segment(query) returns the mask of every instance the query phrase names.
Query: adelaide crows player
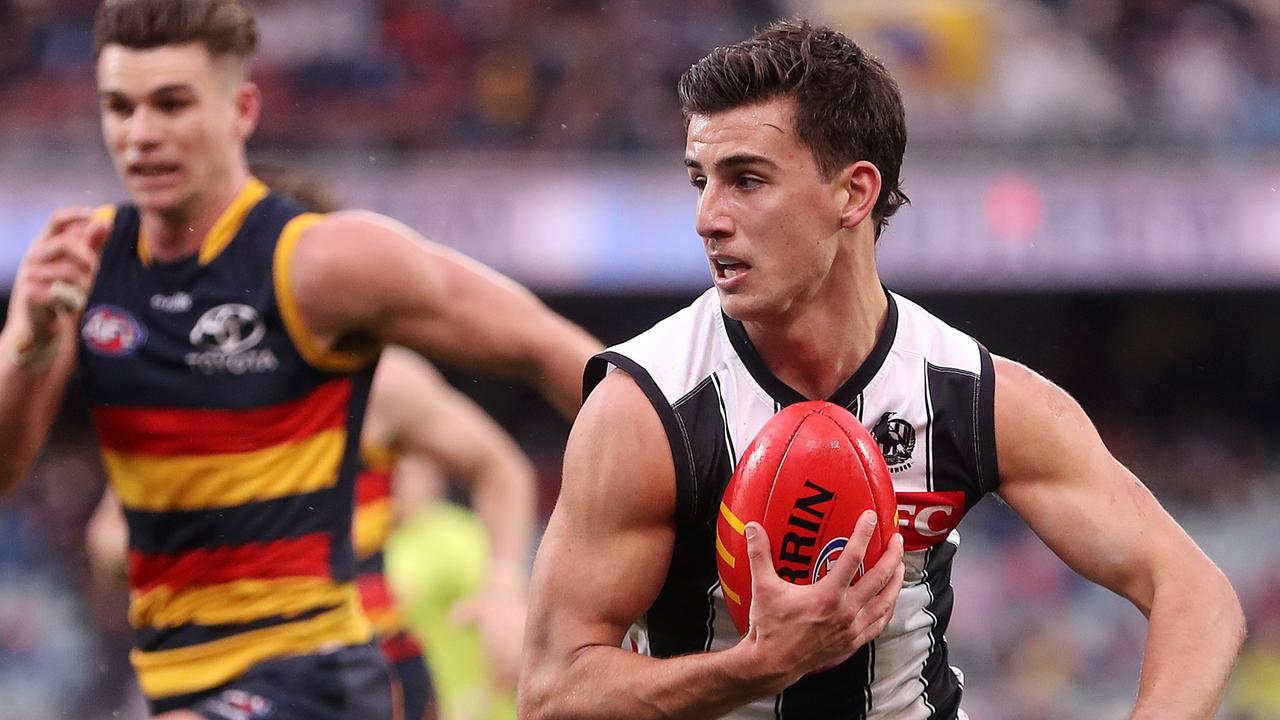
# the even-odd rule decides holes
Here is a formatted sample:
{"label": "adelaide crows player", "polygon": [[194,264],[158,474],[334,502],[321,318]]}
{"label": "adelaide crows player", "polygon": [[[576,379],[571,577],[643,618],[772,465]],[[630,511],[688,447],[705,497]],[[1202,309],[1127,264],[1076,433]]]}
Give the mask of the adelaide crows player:
{"label": "adelaide crows player", "polygon": [[316,215],[271,191],[248,172],[244,146],[257,121],[262,100],[247,71],[258,38],[252,17],[236,0],[111,0],[101,5],[95,26],[96,67],[104,138],[132,202],[99,211],[69,209],[56,212],[20,265],[0,349],[0,488],[22,478],[43,442],[71,372],[78,364],[113,489],[125,509],[130,531],[131,622],[137,632],[132,661],[154,712],[163,718],[375,718],[392,716],[389,675],[356,597],[350,532],[361,425],[376,357],[383,343],[401,344],[431,358],[525,379],[568,415],[578,409],[582,367],[597,343],[520,287],[380,216],[355,212]]}

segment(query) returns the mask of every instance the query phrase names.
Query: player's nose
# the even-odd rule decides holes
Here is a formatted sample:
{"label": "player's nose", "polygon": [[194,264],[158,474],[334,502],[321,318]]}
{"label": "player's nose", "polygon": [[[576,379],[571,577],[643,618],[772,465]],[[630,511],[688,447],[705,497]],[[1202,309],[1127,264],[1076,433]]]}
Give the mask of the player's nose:
{"label": "player's nose", "polygon": [[129,143],[134,146],[147,147],[152,147],[160,143],[161,136],[160,119],[157,113],[144,106],[138,108],[129,119],[126,136]]}
{"label": "player's nose", "polygon": [[695,222],[695,230],[702,237],[706,239],[719,239],[731,236],[734,231],[734,223],[732,217],[728,212],[724,200],[724,195],[712,184],[708,184],[699,197]]}

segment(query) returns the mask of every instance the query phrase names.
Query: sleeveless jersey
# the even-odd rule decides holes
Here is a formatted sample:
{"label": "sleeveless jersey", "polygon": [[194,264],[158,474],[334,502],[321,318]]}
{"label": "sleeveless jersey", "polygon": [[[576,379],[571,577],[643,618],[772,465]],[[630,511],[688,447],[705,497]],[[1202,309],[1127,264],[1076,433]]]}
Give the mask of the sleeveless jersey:
{"label": "sleeveless jersey", "polygon": [[79,358],[107,473],[125,512],[129,530],[130,620],[137,638],[132,660],[143,692],[153,700],[198,693],[233,680],[259,661],[369,641],[370,630],[355,593],[351,525],[360,431],[373,371],[372,357],[326,352],[315,345],[303,326],[289,285],[288,262],[300,233],[318,218],[251,178],[210,231],[197,256],[169,263],[153,261],[134,206],[119,206],[81,326]]}
{"label": "sleeveless jersey", "polygon": [[393,527],[392,474],[396,459],[395,452],[389,448],[365,444],[361,450],[362,466],[356,481],[356,504],[353,528],[353,539],[357,570],[356,583],[363,609],[373,625],[374,634],[381,644],[383,654],[390,662],[396,663],[423,655],[422,647],[407,628],[405,619],[386,575],[384,552]]}
{"label": "sleeveless jersey", "polygon": [[[849,409],[877,439],[893,477],[905,549],[906,577],[894,616],[883,634],[837,668],[807,676],[775,697],[764,698],[727,716],[744,719],[784,718],[933,720],[965,718],[960,706],[962,674],[949,666],[945,635],[952,609],[951,562],[960,543],[956,525],[968,509],[997,484],[994,432],[994,375],[989,354],[979,343],[940,321],[909,300],[890,293],[887,324],[867,360],[828,400]],[[742,453],[765,422],[782,407],[807,399],[773,375],[750,341],[743,325],[723,314],[715,288],[689,306],[644,333],[591,359],[586,372],[587,393],[614,367],[630,374],[660,417],[672,451],[677,483],[674,549],[666,579],[654,603],[630,631],[627,644],[634,650],[661,657],[728,648],[741,639],[728,615],[715,564],[715,523],[723,491]]]}

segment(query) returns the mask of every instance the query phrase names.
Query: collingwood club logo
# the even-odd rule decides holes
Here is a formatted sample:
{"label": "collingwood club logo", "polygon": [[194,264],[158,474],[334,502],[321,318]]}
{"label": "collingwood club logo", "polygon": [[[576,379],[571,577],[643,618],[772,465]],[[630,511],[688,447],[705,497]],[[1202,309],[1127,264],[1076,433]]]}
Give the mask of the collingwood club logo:
{"label": "collingwood club logo", "polygon": [[196,322],[189,335],[190,342],[198,351],[186,354],[186,362],[192,369],[208,374],[227,372],[236,375],[274,371],[278,366],[278,360],[270,349],[254,349],[266,334],[265,323],[252,306],[236,303],[226,303],[208,310]]}
{"label": "collingwood club logo", "polygon": [[894,473],[909,469],[912,465],[911,461],[916,442],[916,430],[910,423],[900,418],[893,417],[895,412],[886,412],[875,425],[871,433],[879,446],[890,472]]}

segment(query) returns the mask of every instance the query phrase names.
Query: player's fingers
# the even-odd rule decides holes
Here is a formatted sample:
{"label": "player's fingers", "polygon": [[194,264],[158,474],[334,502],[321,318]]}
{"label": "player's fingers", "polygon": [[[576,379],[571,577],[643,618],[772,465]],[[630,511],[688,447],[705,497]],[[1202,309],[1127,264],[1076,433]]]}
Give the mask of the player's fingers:
{"label": "player's fingers", "polygon": [[865,556],[866,549],[875,532],[878,520],[875,511],[867,510],[859,517],[852,534],[843,552],[835,561],[829,574],[832,584],[842,587],[848,587],[854,580]]}
{"label": "player's fingers", "polygon": [[890,589],[895,595],[900,590],[904,569],[902,561],[903,553],[901,534],[895,533],[891,538],[888,546],[876,564],[863,575],[848,591],[847,598],[853,607],[860,607],[885,590]]}
{"label": "player's fingers", "polygon": [[777,575],[772,562],[770,542],[765,529],[758,523],[753,521],[746,524],[744,531],[747,542],[747,549],[753,597],[759,597],[758,590],[781,580]]}
{"label": "player's fingers", "polygon": [[99,257],[110,235],[112,224],[102,219],[92,222],[88,230],[88,248],[95,257]]}
{"label": "player's fingers", "polygon": [[96,272],[97,262],[97,254],[88,247],[87,238],[73,238],[62,236],[48,241],[40,250],[36,256],[33,265],[39,266],[63,262],[69,263],[77,268],[86,275],[92,275]]}
{"label": "player's fingers", "polygon": [[39,236],[38,242],[46,240],[63,232],[70,226],[79,222],[88,222],[91,216],[91,210],[83,207],[75,207],[73,208],[62,208],[54,211]]}

